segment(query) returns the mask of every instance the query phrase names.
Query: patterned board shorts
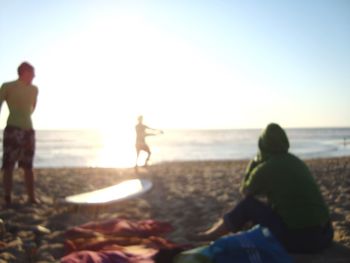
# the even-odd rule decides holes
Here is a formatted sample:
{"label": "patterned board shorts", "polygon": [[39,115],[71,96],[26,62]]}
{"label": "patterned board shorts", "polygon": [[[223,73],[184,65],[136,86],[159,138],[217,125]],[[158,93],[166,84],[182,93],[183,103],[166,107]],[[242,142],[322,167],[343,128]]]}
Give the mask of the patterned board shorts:
{"label": "patterned board shorts", "polygon": [[18,160],[18,166],[25,169],[33,169],[33,162],[35,150],[35,130],[25,130],[15,127],[11,126],[7,126],[4,131],[3,142],[3,152],[2,169],[13,168]]}

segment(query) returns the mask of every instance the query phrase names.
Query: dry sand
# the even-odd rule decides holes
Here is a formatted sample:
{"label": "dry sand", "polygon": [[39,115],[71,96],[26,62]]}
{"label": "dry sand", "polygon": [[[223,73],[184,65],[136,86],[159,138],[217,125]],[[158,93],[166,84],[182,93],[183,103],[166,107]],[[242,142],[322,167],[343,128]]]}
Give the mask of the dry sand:
{"label": "dry sand", "polygon": [[[36,183],[36,192],[41,204],[31,205],[26,204],[22,174],[17,170],[14,179],[14,207],[10,209],[1,209],[0,214],[3,224],[0,223],[0,262],[31,262],[27,259],[32,258],[32,262],[57,262],[64,253],[64,232],[67,228],[94,220],[108,219],[122,216],[135,220],[152,218],[157,220],[171,222],[175,229],[168,238],[178,243],[187,243],[186,234],[203,230],[210,226],[221,215],[236,204],[240,197],[238,190],[240,182],[248,161],[240,161],[169,162],[141,168],[137,172],[133,169],[75,168],[35,169]],[[330,209],[335,231],[335,241],[333,247],[318,255],[293,255],[297,262],[314,263],[327,262],[334,262],[341,263],[350,262],[350,157],[308,160],[307,162],[321,188],[324,197]],[[152,190],[139,198],[127,201],[107,207],[96,209],[81,209],[74,211],[69,207],[57,205],[57,200],[66,196],[104,187],[135,177],[151,179],[154,185]]]}

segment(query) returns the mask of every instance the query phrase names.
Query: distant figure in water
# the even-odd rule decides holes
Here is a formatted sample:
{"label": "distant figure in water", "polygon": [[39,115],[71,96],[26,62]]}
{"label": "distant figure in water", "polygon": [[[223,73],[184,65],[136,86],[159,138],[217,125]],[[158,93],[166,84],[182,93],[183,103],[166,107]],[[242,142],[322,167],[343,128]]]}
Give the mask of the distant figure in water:
{"label": "distant figure in water", "polygon": [[[332,244],[333,230],[328,207],[324,201],[318,186],[307,165],[299,158],[288,152],[289,146],[289,140],[284,130],[277,124],[271,122],[261,134],[258,141],[259,153],[248,165],[241,184],[242,198],[233,209],[220,218],[216,224],[206,231],[193,236],[192,238],[198,240],[214,240],[222,235],[243,230],[249,225],[260,225],[268,228],[288,251],[294,253],[308,253],[319,252]],[[258,198],[263,196],[265,200]]]}
{"label": "distant figure in water", "polygon": [[[138,165],[138,161],[141,151],[145,151],[147,153],[147,157],[145,163],[144,162],[145,167],[147,165],[151,155],[151,152],[149,147],[146,142],[145,137],[147,136],[151,136],[159,134],[163,134],[163,131],[158,129],[154,129],[147,126],[143,124],[143,117],[144,116],[140,115],[137,120],[138,120],[138,124],[135,126],[136,134],[136,160],[135,167],[139,166]],[[152,132],[150,134],[149,130],[150,131]]]}

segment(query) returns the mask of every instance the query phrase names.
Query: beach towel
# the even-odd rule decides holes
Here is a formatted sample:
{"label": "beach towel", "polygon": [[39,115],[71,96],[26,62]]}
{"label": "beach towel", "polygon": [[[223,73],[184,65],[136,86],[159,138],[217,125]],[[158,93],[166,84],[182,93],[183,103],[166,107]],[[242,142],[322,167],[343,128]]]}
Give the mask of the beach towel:
{"label": "beach towel", "polygon": [[267,228],[257,225],[252,229],[228,236],[220,238],[209,245],[200,247],[180,253],[173,262],[175,263],[233,263],[237,262],[242,263],[291,263],[293,262],[292,258]]}
{"label": "beach towel", "polygon": [[166,234],[173,231],[173,227],[168,222],[161,222],[154,220],[149,220],[133,221],[122,218],[118,218],[100,222],[90,222],[67,230],[65,234],[66,238],[65,242],[66,254],[61,260],[61,263],[140,263],[155,263],[153,259],[159,250],[164,249],[174,249],[184,247],[188,248],[187,245],[176,244],[163,237]]}
{"label": "beach towel", "polygon": [[89,251],[80,251],[68,255],[62,258],[61,261],[63,263],[154,263],[152,256],[127,254],[127,253],[119,251],[105,251],[101,252]]}

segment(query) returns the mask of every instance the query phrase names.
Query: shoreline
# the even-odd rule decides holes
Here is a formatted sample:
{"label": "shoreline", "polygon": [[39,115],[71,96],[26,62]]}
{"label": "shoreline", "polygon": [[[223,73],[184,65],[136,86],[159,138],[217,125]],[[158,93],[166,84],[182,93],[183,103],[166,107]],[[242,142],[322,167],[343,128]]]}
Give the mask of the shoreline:
{"label": "shoreline", "polygon": [[[238,162],[248,162],[252,159],[246,158],[240,158],[238,159],[202,159],[185,160],[187,159],[179,160],[168,160],[156,162],[154,163],[150,162],[151,164],[147,167],[153,167],[162,165],[173,164],[179,164],[194,163],[192,164],[199,163],[211,163],[215,162],[215,163]],[[130,169],[134,169],[134,166],[120,167],[114,166],[116,167],[110,166],[82,166],[76,165],[78,166],[42,166],[34,167],[34,170],[53,170],[68,169],[72,170],[77,169],[120,169],[125,170]],[[295,155],[306,163],[316,161],[325,161],[335,159],[346,159],[350,158],[350,155],[332,156],[318,157],[302,158],[297,155]],[[140,168],[145,168],[145,166],[137,166]]]}
{"label": "shoreline", "polygon": [[[68,228],[95,220],[103,220],[122,216],[134,220],[152,219],[169,222],[173,225],[174,230],[169,236],[170,240],[180,243],[189,243],[186,237],[188,233],[204,230],[226,211],[234,206],[240,198],[238,190],[241,178],[249,161],[249,159],[237,160],[176,161],[159,163],[145,167],[139,167],[138,172],[133,168],[64,167],[58,168],[34,168],[36,193],[40,203],[36,205],[27,205],[22,175],[17,169],[14,175],[14,208],[1,210],[0,217],[7,227],[6,232],[2,234],[4,240],[0,244],[0,258],[9,262],[19,262],[26,256],[26,243],[33,241],[34,236],[24,225],[33,227],[41,225],[51,232],[42,235],[42,242],[37,247],[36,258],[48,262],[54,262],[64,255],[64,233]],[[350,156],[345,157],[317,158],[304,160],[308,165],[314,176],[329,207],[335,230],[335,238],[336,249],[330,249],[319,255],[312,255],[308,262],[348,262],[346,261],[331,261],[345,255],[349,258],[350,254]],[[55,201],[60,198],[70,195],[98,189],[115,184],[123,180],[134,178],[143,178],[150,179],[153,183],[153,190],[137,198],[121,202],[116,205],[105,207],[97,212],[86,209],[82,209],[77,212],[66,206],[58,206]],[[12,233],[9,224],[17,225],[18,230]],[[327,261],[320,261],[322,257]],[[11,261],[11,257],[17,260]]]}

